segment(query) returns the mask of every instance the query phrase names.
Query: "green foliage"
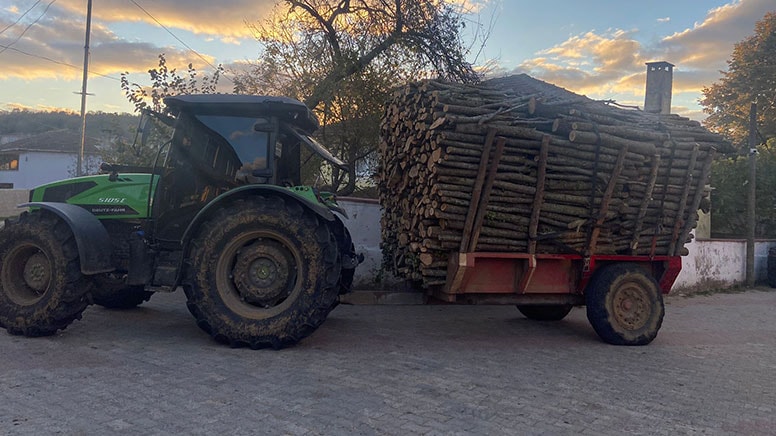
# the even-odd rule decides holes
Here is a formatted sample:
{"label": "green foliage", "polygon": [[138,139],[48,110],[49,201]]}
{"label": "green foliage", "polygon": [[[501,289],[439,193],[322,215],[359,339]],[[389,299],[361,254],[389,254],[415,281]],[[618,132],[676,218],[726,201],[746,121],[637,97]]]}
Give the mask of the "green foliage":
{"label": "green foliage", "polygon": [[[711,223],[713,236],[720,237],[746,237],[746,217],[749,165],[747,156],[734,156],[719,159],[714,162],[712,168],[712,208]],[[756,188],[756,226],[755,233],[757,238],[776,238],[776,139],[771,139],[768,143],[758,146]]]}
{"label": "green foliage", "polygon": [[[7,135],[20,135],[29,136],[54,130],[64,129],[74,131],[80,131],[82,121],[80,116],[73,112],[61,111],[43,112],[20,109],[15,109],[11,111],[0,111],[0,134]],[[134,115],[99,112],[88,112],[87,117],[87,136],[97,139],[101,142],[105,142],[115,136],[125,136],[129,135],[131,128],[137,124],[138,117]]]}
{"label": "green foliage", "polygon": [[769,139],[776,137],[776,12],[769,12],[756,24],[754,35],[736,44],[728,65],[728,71],[722,72],[723,76],[721,80],[703,89],[703,97],[700,102],[708,116],[704,123],[706,127],[727,137],[739,148],[748,148],[747,144],[750,103],[756,100],[758,107],[758,118],[759,142],[765,142]]}
{"label": "green foliage", "polygon": [[[757,140],[758,145],[756,189],[756,237],[776,238],[776,12],[769,12],[755,26],[753,35],[736,44],[728,64],[728,71],[722,72],[723,79],[702,90],[704,95],[700,102],[708,116],[704,123],[709,129],[724,135],[740,150],[748,150],[750,107],[752,102],[757,102]],[[746,153],[742,151],[736,156],[722,156],[715,161],[712,168],[712,233],[717,236],[743,237],[746,233],[746,212],[749,166]]]}
{"label": "green foliage", "polygon": [[144,86],[137,83],[129,83],[128,73],[121,73],[121,88],[127,98],[135,107],[138,112],[144,109],[150,109],[160,113],[164,111],[163,98],[168,96],[199,93],[206,94],[215,93],[218,82],[224,70],[220,64],[212,75],[203,75],[201,80],[197,79],[198,73],[191,63],[187,66],[186,74],[180,75],[176,69],[169,68],[164,54],[160,54],[157,68],[148,69],[151,82],[150,86]]}

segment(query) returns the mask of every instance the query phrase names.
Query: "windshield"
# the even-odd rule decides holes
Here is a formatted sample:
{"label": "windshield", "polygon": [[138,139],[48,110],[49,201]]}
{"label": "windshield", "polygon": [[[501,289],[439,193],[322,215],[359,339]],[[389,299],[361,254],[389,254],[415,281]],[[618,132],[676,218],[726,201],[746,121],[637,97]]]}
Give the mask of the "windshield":
{"label": "windshield", "polygon": [[255,130],[254,125],[265,120],[252,117],[243,117],[208,115],[196,115],[197,119],[226,140],[234,150],[243,166],[240,170],[249,172],[268,170],[269,133]]}
{"label": "windshield", "polygon": [[345,171],[348,171],[348,165],[333,155],[324,146],[301,130],[292,126],[288,126],[290,131],[303,143],[314,152],[321,156],[328,162]]}

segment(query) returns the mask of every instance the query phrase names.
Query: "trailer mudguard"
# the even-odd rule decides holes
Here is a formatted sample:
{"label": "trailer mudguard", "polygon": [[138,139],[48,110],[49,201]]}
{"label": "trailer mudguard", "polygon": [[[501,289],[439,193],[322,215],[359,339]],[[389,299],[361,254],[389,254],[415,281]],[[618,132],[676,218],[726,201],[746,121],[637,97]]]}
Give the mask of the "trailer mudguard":
{"label": "trailer mudguard", "polygon": [[78,249],[81,272],[86,275],[91,275],[113,271],[114,267],[110,263],[112,248],[110,238],[102,223],[93,215],[79,206],[65,203],[51,202],[30,202],[18,205],[21,207],[29,207],[40,208],[54,213],[67,223],[74,235]]}

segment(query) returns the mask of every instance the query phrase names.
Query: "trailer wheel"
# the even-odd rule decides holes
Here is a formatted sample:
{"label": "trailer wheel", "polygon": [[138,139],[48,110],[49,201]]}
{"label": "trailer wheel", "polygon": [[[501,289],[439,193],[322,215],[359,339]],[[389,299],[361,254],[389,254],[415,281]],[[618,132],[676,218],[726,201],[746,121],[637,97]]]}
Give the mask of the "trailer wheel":
{"label": "trailer wheel", "polygon": [[24,212],[17,220],[8,220],[5,227],[0,233],[0,325],[12,334],[34,337],[50,335],[66,327],[81,316],[84,309],[88,306],[91,281],[81,274],[78,251],[73,234],[68,225],[54,215],[43,211],[36,211],[31,213]]}
{"label": "trailer wheel", "polygon": [[518,309],[526,318],[539,321],[558,321],[563,319],[569,314],[573,307],[572,305],[554,305],[517,305]]}
{"label": "trailer wheel", "polygon": [[616,345],[644,345],[650,343],[656,336],[661,326],[664,314],[664,305],[659,286],[655,279],[643,269],[633,265],[623,264],[615,264],[604,267],[596,274],[586,290],[587,317],[595,331],[605,342]]}
{"label": "trailer wheel", "polygon": [[271,347],[276,349],[295,344],[319,327],[333,308],[337,299],[340,270],[339,254],[336,241],[329,229],[315,214],[295,202],[276,197],[239,200],[222,209],[203,224],[193,242],[184,287],[188,302],[188,307],[200,327],[218,341],[234,347],[247,346],[255,349]]}
{"label": "trailer wheel", "polygon": [[92,293],[92,302],[97,305],[110,309],[129,309],[134,308],[149,300],[154,292],[145,291],[145,286],[141,285],[133,286],[126,286],[121,279],[109,273],[104,275],[95,276],[95,289]]}

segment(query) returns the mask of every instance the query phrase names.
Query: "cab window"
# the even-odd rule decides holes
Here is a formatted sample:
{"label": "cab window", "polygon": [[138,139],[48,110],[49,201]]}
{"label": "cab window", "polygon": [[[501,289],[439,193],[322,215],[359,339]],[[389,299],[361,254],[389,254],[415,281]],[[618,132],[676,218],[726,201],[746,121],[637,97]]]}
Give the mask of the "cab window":
{"label": "cab window", "polygon": [[269,133],[265,131],[257,131],[254,127],[260,120],[250,117],[243,117],[208,115],[196,115],[197,119],[228,142],[238,157],[242,166],[237,172],[249,172],[255,175],[269,173]]}

